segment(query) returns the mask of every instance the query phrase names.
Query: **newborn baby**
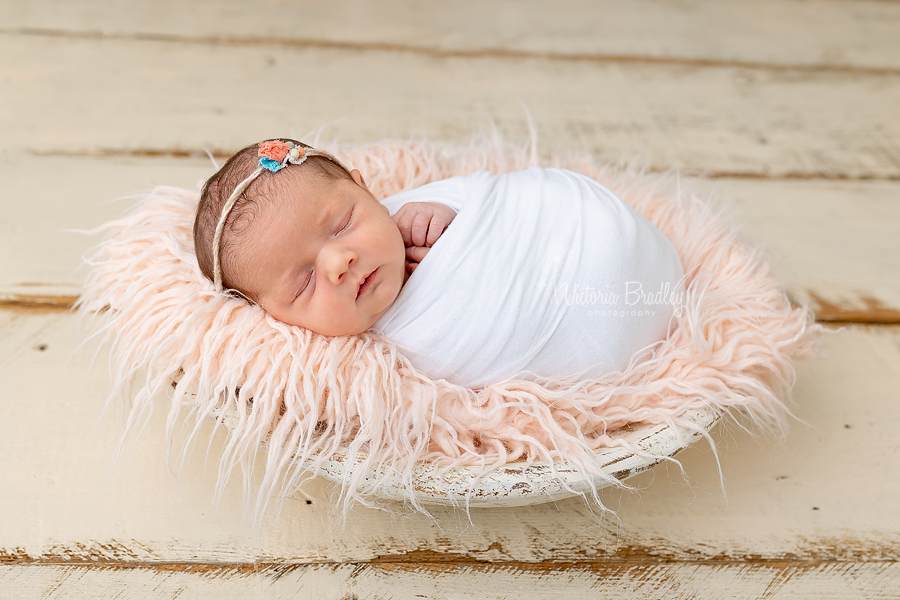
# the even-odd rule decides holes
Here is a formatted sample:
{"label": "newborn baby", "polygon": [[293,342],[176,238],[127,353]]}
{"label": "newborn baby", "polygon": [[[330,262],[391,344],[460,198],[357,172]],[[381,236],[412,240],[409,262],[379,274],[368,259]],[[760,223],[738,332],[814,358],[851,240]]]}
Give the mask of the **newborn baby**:
{"label": "newborn baby", "polygon": [[349,171],[331,156],[287,139],[246,147],[205,184],[193,232],[200,269],[222,289],[230,289],[259,304],[276,319],[329,335],[352,335],[373,328],[395,343],[414,366],[431,377],[476,388],[514,376],[562,379],[599,375],[624,368],[638,351],[665,338],[683,290],[683,272],[678,254],[662,233],[600,184],[578,174],[557,169],[533,169],[497,176],[484,171],[440,181],[377,202],[357,170]]}

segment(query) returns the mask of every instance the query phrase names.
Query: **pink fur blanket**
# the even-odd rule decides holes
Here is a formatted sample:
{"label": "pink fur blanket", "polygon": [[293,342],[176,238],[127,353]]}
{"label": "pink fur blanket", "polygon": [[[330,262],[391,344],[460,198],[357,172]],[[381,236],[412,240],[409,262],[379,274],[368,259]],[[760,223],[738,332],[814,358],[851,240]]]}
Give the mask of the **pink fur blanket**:
{"label": "pink fur blanket", "polygon": [[345,502],[367,498],[388,473],[412,486],[414,467],[421,462],[475,466],[483,471],[511,462],[564,460],[589,475],[598,475],[592,456],[597,448],[621,444],[615,430],[635,422],[678,424],[680,415],[689,408],[742,409],[761,427],[782,432],[788,412],[782,400],[789,394],[794,375],[792,358],[813,355],[815,325],[809,308],[793,306],[772,277],[759,249],[747,245],[706,203],[681,188],[676,175],[651,175],[629,168],[601,164],[587,157],[553,156],[540,162],[533,148],[517,147],[496,138],[456,149],[426,142],[390,141],[354,148],[329,148],[346,164],[360,169],[377,198],[443,178],[485,169],[500,173],[537,165],[567,168],[596,179],[650,219],[675,244],[688,275],[688,296],[674,332],[647,359],[620,372],[570,385],[552,381],[510,381],[475,390],[425,378],[385,340],[370,332],[354,337],[329,338],[276,321],[256,306],[215,292],[195,263],[191,231],[199,191],[160,186],[145,195],[127,215],[102,227],[107,237],[86,256],[90,269],[78,307],[110,346],[112,387],[109,402],[122,398],[128,407],[125,440],[142,428],[159,393],[170,392],[169,440],[185,407],[197,418],[188,440],[196,437],[201,420],[212,415],[229,415],[230,433],[220,464],[220,487],[238,464],[249,482],[251,461],[262,443],[268,445],[265,474],[255,504],[260,512],[277,492],[289,491],[337,452],[350,453],[342,488]]}

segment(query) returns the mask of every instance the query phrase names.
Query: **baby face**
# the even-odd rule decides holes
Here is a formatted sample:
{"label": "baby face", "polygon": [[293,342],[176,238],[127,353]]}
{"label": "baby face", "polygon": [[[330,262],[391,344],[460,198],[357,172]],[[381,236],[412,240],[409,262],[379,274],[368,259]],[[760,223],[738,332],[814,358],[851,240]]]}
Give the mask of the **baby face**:
{"label": "baby face", "polygon": [[389,215],[388,209],[377,201],[369,191],[358,171],[354,169],[351,173],[353,180],[293,182],[275,197],[269,198],[242,237],[239,251],[248,258],[240,261],[243,281],[268,313],[283,322],[304,327],[325,335],[355,335],[369,329],[395,300],[407,278],[404,243],[400,231]]}

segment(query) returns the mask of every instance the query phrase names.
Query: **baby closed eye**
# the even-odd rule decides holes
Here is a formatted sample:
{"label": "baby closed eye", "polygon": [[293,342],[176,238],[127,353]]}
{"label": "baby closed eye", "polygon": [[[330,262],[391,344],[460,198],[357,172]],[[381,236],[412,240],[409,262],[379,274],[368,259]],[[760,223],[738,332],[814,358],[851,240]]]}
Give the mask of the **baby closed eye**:
{"label": "baby closed eye", "polygon": [[352,222],[354,213],[354,209],[351,209],[344,220],[343,224],[340,228],[336,233],[340,233],[349,228]]}
{"label": "baby closed eye", "polygon": [[305,273],[302,281],[294,298],[295,301],[309,286],[312,280],[314,273],[311,269]]}

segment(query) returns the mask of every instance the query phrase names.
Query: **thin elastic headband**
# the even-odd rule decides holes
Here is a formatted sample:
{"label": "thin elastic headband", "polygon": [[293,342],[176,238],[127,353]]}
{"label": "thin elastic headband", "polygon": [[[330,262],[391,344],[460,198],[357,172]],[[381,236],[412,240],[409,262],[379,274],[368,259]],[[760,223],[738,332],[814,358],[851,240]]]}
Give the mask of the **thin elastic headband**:
{"label": "thin elastic headband", "polygon": [[274,173],[278,171],[289,164],[299,165],[311,156],[322,156],[343,167],[337,159],[328,153],[308,146],[277,140],[263,142],[259,144],[258,154],[259,158],[258,167],[248,177],[238,184],[224,205],[213,237],[213,266],[214,284],[217,291],[223,291],[221,268],[219,256],[219,246],[225,223],[236,201],[248,187],[263,171],[268,170]]}

